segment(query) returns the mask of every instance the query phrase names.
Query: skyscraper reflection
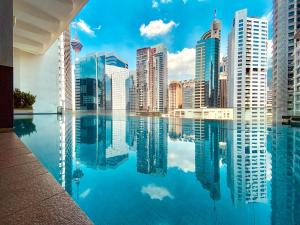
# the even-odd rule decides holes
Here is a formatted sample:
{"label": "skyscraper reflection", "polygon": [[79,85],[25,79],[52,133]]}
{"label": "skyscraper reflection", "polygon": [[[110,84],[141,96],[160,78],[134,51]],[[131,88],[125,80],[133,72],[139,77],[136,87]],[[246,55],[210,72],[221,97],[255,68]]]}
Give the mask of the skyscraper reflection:
{"label": "skyscraper reflection", "polygon": [[137,171],[141,173],[148,174],[159,175],[163,176],[167,174],[167,167],[168,141],[167,143],[168,125],[165,119],[153,117],[142,117],[138,118],[137,139]]}
{"label": "skyscraper reflection", "polygon": [[204,121],[196,120],[195,123],[195,173],[197,178],[205,189],[210,191],[210,195],[213,200],[220,200],[220,173],[219,162],[220,158],[219,153],[219,135],[220,125],[218,121]]}
{"label": "skyscraper reflection", "polygon": [[271,217],[273,225],[296,225],[300,224],[300,192],[299,194],[300,186],[300,129],[279,125],[273,125],[273,136],[272,162],[272,215]]}
{"label": "skyscraper reflection", "polygon": [[230,178],[228,180],[234,204],[237,208],[249,203],[266,202],[267,200],[266,153],[266,122],[263,116],[258,119],[243,121],[241,120],[233,121],[232,126],[232,130],[230,130],[229,142],[230,149],[227,150],[230,151],[228,158],[228,175]]}

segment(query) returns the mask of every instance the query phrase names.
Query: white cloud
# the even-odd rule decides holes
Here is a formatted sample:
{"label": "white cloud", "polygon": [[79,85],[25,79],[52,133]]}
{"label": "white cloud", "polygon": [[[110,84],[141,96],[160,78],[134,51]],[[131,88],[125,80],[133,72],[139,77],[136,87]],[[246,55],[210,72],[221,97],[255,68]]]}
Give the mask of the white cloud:
{"label": "white cloud", "polygon": [[186,4],[188,0],[182,0],[183,3]]}
{"label": "white cloud", "polygon": [[94,29],[93,31],[92,29],[84,20],[80,19],[77,23],[77,27],[82,31],[89,35],[94,37],[95,35]]}
{"label": "white cloud", "polygon": [[186,173],[189,172],[194,172],[195,170],[195,144],[191,142],[183,142],[179,141],[173,142],[175,141],[170,141],[169,144],[169,148],[170,150],[168,156],[168,165],[169,169],[174,167],[179,169]]}
{"label": "white cloud", "polygon": [[162,5],[163,4],[167,4],[172,2],[172,0],[161,0]]}
{"label": "white cloud", "polygon": [[273,52],[273,42],[272,40],[268,40],[267,47],[267,53],[268,67],[269,69],[272,68],[272,64]]}
{"label": "white cloud", "polygon": [[83,192],[80,194],[80,198],[84,198],[83,199],[87,197],[89,194],[91,190],[91,189],[88,188],[88,189]]}
{"label": "white cloud", "polygon": [[158,36],[162,36],[166,34],[171,31],[173,27],[174,27],[178,25],[173,21],[167,22],[169,23],[165,23],[161,20],[152,20],[148,25],[142,24],[140,27],[140,32],[141,36],[144,36],[148,38],[152,38]]}
{"label": "white cloud", "polygon": [[160,201],[167,197],[171,199],[174,199],[174,197],[169,191],[169,190],[163,187],[160,187],[154,184],[150,184],[146,186],[144,186],[142,187],[141,192],[143,194],[147,194],[151,199],[160,200]]}
{"label": "white cloud", "polygon": [[185,48],[175,53],[169,53],[168,56],[168,68],[169,80],[183,80],[190,79],[194,78],[195,68],[195,49],[193,48]]}
{"label": "white cloud", "polygon": [[159,6],[158,2],[156,0],[152,0],[152,8],[158,8]]}

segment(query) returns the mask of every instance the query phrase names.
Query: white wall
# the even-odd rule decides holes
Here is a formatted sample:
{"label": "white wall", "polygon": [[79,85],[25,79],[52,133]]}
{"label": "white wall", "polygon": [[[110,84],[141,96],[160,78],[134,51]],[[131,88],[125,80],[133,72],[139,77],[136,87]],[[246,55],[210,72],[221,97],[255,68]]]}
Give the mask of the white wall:
{"label": "white wall", "polygon": [[36,95],[36,102],[33,107],[35,113],[57,113],[57,107],[59,104],[59,91],[58,76],[59,72],[58,41],[57,41],[42,55],[35,55],[18,50],[14,48],[14,60],[13,64],[14,68],[14,88],[18,88],[22,91],[30,91],[34,95]]}

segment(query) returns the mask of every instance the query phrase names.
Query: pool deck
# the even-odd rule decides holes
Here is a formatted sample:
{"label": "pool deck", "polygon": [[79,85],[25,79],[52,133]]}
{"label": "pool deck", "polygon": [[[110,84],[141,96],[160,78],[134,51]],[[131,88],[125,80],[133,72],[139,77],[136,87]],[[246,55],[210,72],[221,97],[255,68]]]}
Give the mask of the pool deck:
{"label": "pool deck", "polygon": [[46,169],[12,131],[7,133],[0,133],[0,220],[0,224],[61,224],[93,224],[86,215],[77,205]]}

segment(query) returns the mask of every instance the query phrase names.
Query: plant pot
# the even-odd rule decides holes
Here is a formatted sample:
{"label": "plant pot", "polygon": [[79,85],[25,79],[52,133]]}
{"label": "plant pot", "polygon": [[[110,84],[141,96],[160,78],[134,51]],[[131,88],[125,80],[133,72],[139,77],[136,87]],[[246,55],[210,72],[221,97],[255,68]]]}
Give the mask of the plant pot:
{"label": "plant pot", "polygon": [[14,115],[32,115],[33,113],[33,109],[18,108],[17,110],[15,107],[14,111]]}

